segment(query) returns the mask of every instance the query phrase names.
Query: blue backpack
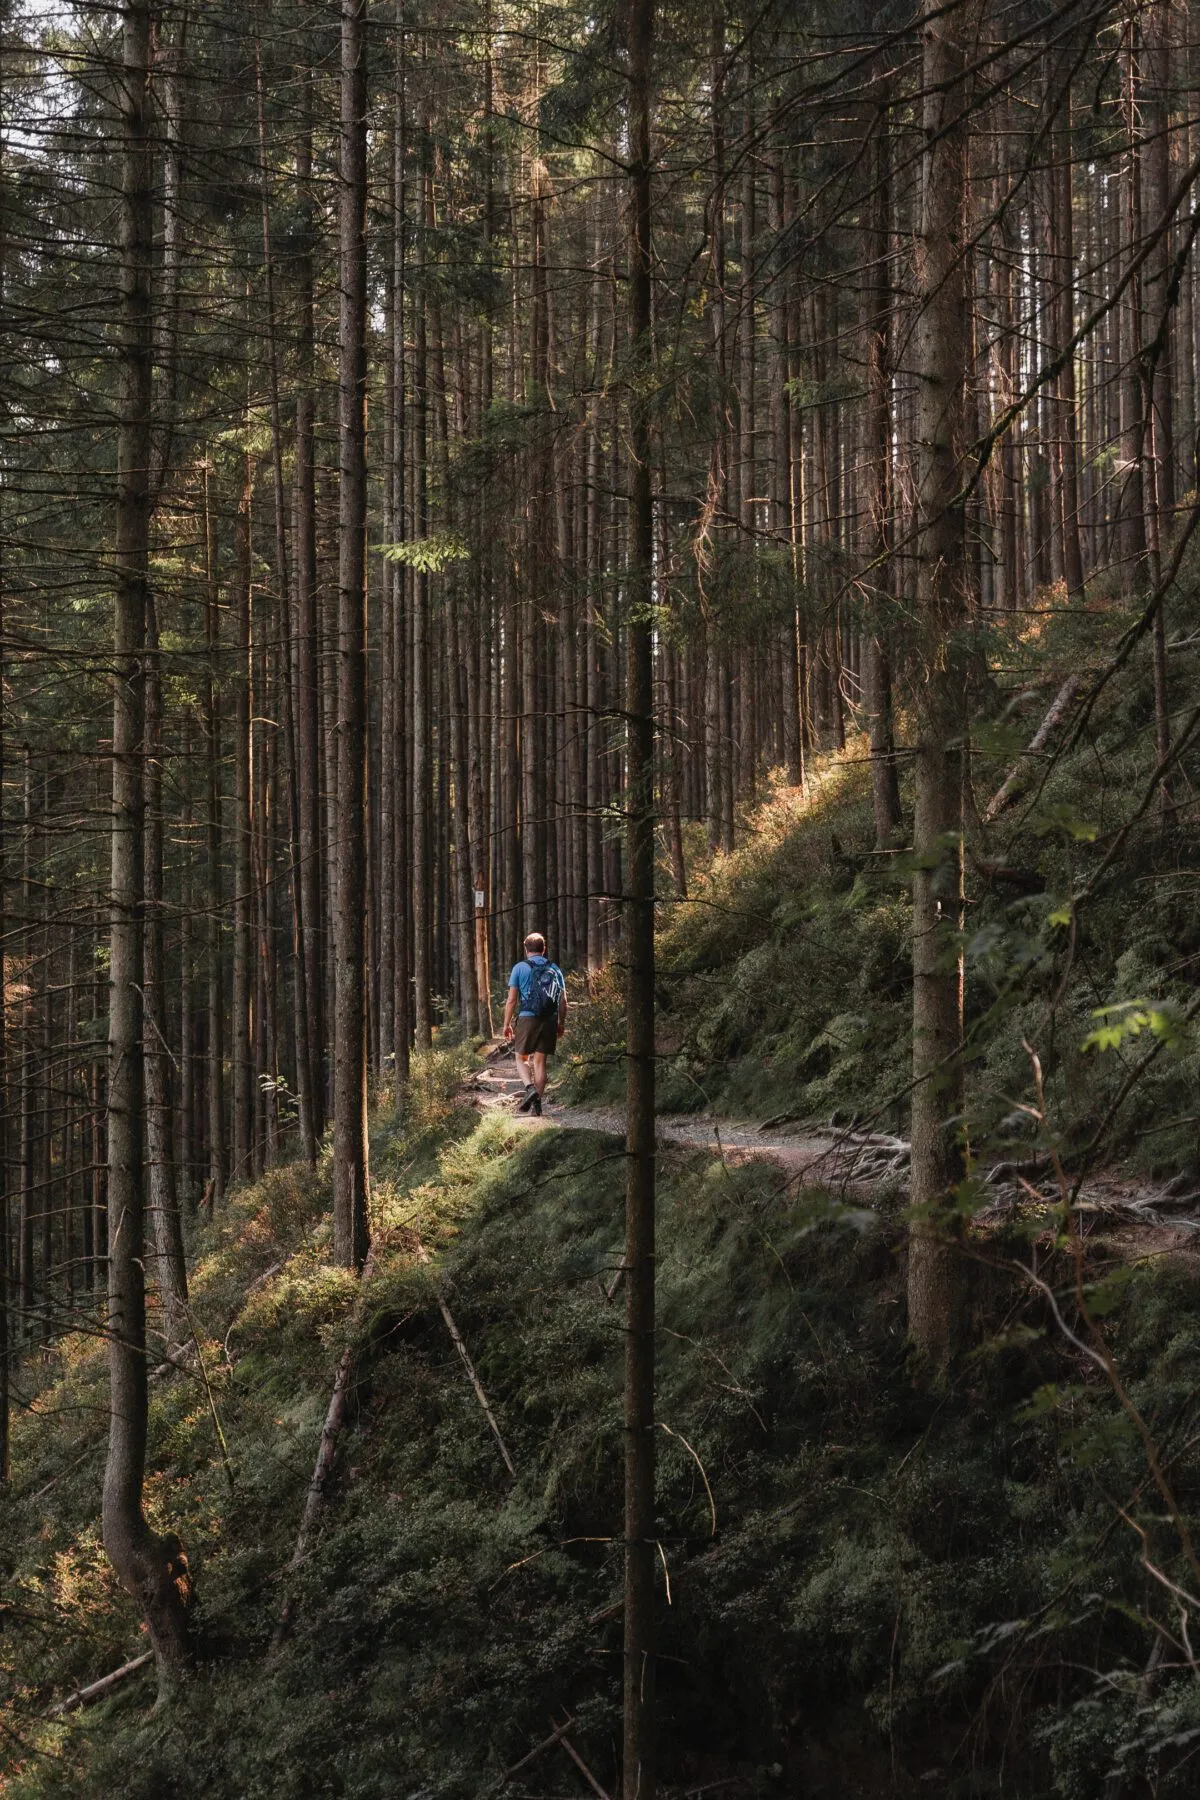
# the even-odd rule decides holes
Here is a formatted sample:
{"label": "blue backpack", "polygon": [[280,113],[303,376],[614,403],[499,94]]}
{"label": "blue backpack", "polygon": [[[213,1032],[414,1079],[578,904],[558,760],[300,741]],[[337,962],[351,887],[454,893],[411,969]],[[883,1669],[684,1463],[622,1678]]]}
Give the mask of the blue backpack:
{"label": "blue backpack", "polygon": [[563,977],[555,965],[547,961],[529,965],[533,978],[530,995],[530,1003],[537,1018],[546,1019],[557,1016],[565,991]]}

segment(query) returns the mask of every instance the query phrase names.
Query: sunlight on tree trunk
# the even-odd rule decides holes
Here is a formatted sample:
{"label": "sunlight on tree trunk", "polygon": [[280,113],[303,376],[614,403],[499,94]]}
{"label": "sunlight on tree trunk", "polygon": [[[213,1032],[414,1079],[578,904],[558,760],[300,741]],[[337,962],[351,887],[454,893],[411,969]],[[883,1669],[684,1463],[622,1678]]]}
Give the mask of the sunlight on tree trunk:
{"label": "sunlight on tree trunk", "polygon": [[920,1359],[935,1371],[944,1371],[957,1345],[965,1311],[965,1273],[950,1203],[963,1174],[962,1103],[963,962],[961,953],[963,793],[967,722],[966,679],[971,598],[962,501],[965,385],[968,349],[966,240],[969,98],[963,73],[975,47],[975,5],[948,10],[930,2],[922,20],[924,101],[921,227],[918,239],[918,614],[913,712],[916,731],[913,912],[912,1204],[916,1212],[909,1239],[909,1332]]}

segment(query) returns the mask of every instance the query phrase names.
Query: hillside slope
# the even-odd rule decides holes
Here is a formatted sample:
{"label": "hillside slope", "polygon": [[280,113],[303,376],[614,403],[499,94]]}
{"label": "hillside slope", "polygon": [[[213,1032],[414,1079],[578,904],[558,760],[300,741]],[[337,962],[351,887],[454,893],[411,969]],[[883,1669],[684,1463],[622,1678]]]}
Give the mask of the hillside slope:
{"label": "hillside slope", "polygon": [[[974,721],[966,857],[965,999],[968,1053],[968,1133],[982,1157],[1024,1156],[1037,1149],[1038,1126],[1018,1108],[1034,1100],[1030,1050],[1037,1051],[1045,1079],[1049,1129],[1077,1160],[1127,1160],[1130,1169],[1165,1178],[1200,1172],[1195,1100],[1200,1054],[1190,1022],[1200,1006],[1200,916],[1193,901],[1200,865],[1189,778],[1198,775],[1189,750],[1169,814],[1154,800],[1144,748],[1153,726],[1152,682],[1145,644],[1093,705],[1078,744],[1071,736],[1078,712],[1052,738],[1052,753],[1023,764],[1016,802],[985,824],[986,806],[1070,669],[1099,666],[1130,618],[1121,608],[1054,619],[1036,642],[1007,644],[1007,676]],[[851,738],[844,754],[816,759],[807,791],[775,786],[744,819],[744,843],[731,855],[710,855],[698,830],[692,838],[688,896],[663,901],[657,990],[661,1111],[868,1125],[905,1134],[912,1060],[910,856],[876,850],[866,740]],[[619,970],[601,976],[575,1023],[573,1096],[595,1105],[616,1100],[623,1080]],[[1144,1071],[1129,1079],[1149,1048],[1156,1052]],[[901,788],[906,810],[912,802],[903,767]]]}
{"label": "hillside slope", "polygon": [[[77,1336],[55,1349],[19,1429],[4,1548],[4,1791],[16,1800],[164,1800],[582,1794],[582,1777],[554,1746],[505,1786],[500,1778],[569,1713],[575,1748],[611,1792],[619,1699],[619,1309],[605,1297],[619,1256],[623,1158],[617,1139],[565,1131],[520,1135],[501,1117],[481,1121],[452,1102],[460,1061],[444,1056],[422,1070],[406,1121],[376,1125],[376,1266],[362,1289],[328,1266],[325,1182],[285,1169],[241,1193],[197,1241],[193,1304],[205,1364],[155,1381],[151,1506],[185,1536],[196,1576],[201,1664],[190,1692],[162,1715],[135,1679],[97,1708],[48,1722],[50,1704],[137,1651],[138,1625],[105,1566],[95,1524],[104,1430],[103,1364],[94,1341]],[[1144,1520],[1165,1567],[1180,1565],[1136,1440],[1103,1380],[1055,1335],[1001,1267],[1022,1239],[994,1240],[976,1290],[982,1348],[953,1397],[928,1397],[907,1376],[899,1235],[884,1220],[790,1188],[780,1168],[681,1149],[663,1155],[660,1271],[663,1768],[667,1795],[719,1783],[741,1795],[1004,1794],[1074,1800],[1102,1792],[1184,1796],[1200,1717],[1194,1680],[1169,1657],[1142,1680],[1161,1608],[1117,1504]],[[1196,1267],[1178,1261],[1124,1274],[1108,1293],[1120,1366],[1186,1501],[1200,1480],[1193,1424],[1200,1373]],[[333,1369],[344,1343],[357,1344],[356,1405],[321,1535],[296,1584],[295,1628],[275,1660],[269,1650]],[[438,1311],[434,1281],[448,1299],[518,1470],[512,1482]],[[1042,1272],[1053,1274],[1055,1252],[1041,1227]]]}

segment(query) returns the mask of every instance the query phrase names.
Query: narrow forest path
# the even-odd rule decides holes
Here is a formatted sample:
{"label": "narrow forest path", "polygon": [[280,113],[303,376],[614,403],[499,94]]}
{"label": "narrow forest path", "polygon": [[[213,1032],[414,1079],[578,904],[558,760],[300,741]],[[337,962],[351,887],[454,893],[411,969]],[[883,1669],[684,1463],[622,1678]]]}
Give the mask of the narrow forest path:
{"label": "narrow forest path", "polygon": [[[657,1134],[663,1141],[710,1149],[732,1163],[758,1158],[770,1159],[784,1168],[797,1184],[818,1183],[828,1186],[873,1187],[906,1174],[909,1150],[905,1141],[887,1136],[822,1129],[810,1125],[782,1126],[769,1130],[755,1123],[691,1115],[658,1115]],[[589,1108],[557,1103],[552,1086],[542,1118],[532,1118],[513,1111],[522,1089],[512,1057],[501,1044],[489,1047],[487,1065],[467,1084],[467,1093],[481,1111],[510,1111],[521,1127],[598,1131],[624,1135],[625,1119],[621,1109]]]}
{"label": "narrow forest path", "polygon": [[[748,1121],[704,1116],[663,1114],[656,1123],[660,1141],[708,1149],[732,1165],[754,1159],[769,1159],[786,1172],[789,1186],[819,1185],[868,1204],[885,1193],[893,1196],[908,1185],[909,1145],[903,1138],[851,1128],[805,1122]],[[1181,1176],[1158,1184],[1125,1176],[1117,1169],[1102,1169],[1085,1178],[1078,1204],[1086,1218],[1131,1231],[1128,1249],[1133,1255],[1188,1248],[1200,1255],[1200,1187]],[[482,1112],[506,1112],[524,1130],[560,1129],[624,1134],[625,1120],[620,1108],[592,1108],[558,1103],[552,1084],[540,1119],[514,1111],[522,1089],[509,1047],[496,1039],[488,1048],[482,1066],[464,1085],[464,1096]],[[1044,1161],[1023,1165],[998,1160],[984,1174],[996,1200],[987,1211],[998,1216],[1030,1192],[1024,1183],[1049,1196],[1054,1180]]]}

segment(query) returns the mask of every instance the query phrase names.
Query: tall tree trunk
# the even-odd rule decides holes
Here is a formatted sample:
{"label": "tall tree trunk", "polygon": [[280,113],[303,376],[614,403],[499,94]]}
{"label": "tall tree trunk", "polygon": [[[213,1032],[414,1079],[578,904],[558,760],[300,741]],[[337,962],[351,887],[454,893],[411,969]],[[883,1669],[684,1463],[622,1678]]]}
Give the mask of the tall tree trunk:
{"label": "tall tree trunk", "polygon": [[[771,505],[772,538],[779,552],[787,545],[793,588],[796,584],[792,506],[792,410],[787,387],[790,378],[789,295],[785,234],[789,219],[785,127],[773,116],[770,157],[770,225],[775,240],[777,266],[771,318],[772,346],[770,377],[770,399],[772,434]],[[778,647],[781,683],[780,756],[792,785],[803,786],[805,771],[801,717],[795,594],[791,594]]]}
{"label": "tall tree trunk", "polygon": [[890,402],[890,323],[893,306],[889,261],[891,234],[891,157],[888,125],[890,92],[885,76],[874,131],[873,182],[865,261],[871,273],[867,299],[867,439],[866,582],[873,606],[865,646],[865,708],[869,727],[876,843],[880,849],[893,842],[900,822],[900,797],[893,736],[891,677],[888,637],[890,626],[890,553],[892,421]]}
{"label": "tall tree trunk", "polygon": [[[54,1277],[54,1248],[55,1188],[52,1149],[54,1107],[53,1014],[56,985],[53,968],[53,940],[49,922],[50,890],[44,878],[41,887],[38,969],[38,994],[39,1044],[37,1061],[39,1100],[34,1190],[40,1226],[41,1302],[40,1337],[43,1345],[49,1345],[53,1335],[57,1298]],[[40,868],[47,869],[50,849],[48,826],[51,806],[50,777],[47,769],[42,778],[40,814]]]}
{"label": "tall tree trunk", "polygon": [[265,101],[260,52],[256,42],[256,64],[263,250],[266,297],[269,389],[272,431],[272,459],[277,595],[278,693],[281,716],[287,802],[287,847],[292,923],[292,1036],[301,1155],[312,1166],[316,1161],[316,1136],[309,1031],[308,975],[304,928],[304,883],[301,871],[301,756],[293,666],[300,648],[293,636],[293,605],[287,537],[284,474],[284,450],[276,312],[275,275],[268,176]]}
{"label": "tall tree trunk", "polygon": [[[8,1068],[8,1012],[6,984],[3,978],[3,958],[0,952],[0,1487],[6,1488],[10,1474],[10,1368],[12,1337],[12,1258],[10,1240],[10,1110]],[[5,707],[5,644],[7,571],[4,565],[5,533],[0,528],[0,947],[7,942],[7,840],[2,802],[8,724]],[[8,224],[4,199],[6,189],[5,146],[0,133],[0,301],[6,290]],[[0,103],[2,107],[4,70],[0,69]]]}
{"label": "tall tree trunk", "polygon": [[656,1545],[655,1500],[655,947],[654,943],[655,831],[652,603],[654,535],[651,481],[652,263],[651,71],[655,20],[654,0],[632,0],[629,16],[628,105],[632,231],[630,247],[630,329],[633,378],[629,425],[629,597],[626,694],[627,742],[626,781],[628,884],[623,933],[626,968],[627,1118],[625,1430],[625,1558],[623,1800],[654,1800],[656,1727],[654,1582]]}
{"label": "tall tree trunk", "polygon": [[963,1175],[962,1112],[963,969],[961,948],[963,791],[966,723],[966,672],[970,601],[961,487],[968,346],[966,281],[968,113],[965,68],[974,43],[975,3],[948,12],[934,0],[925,0],[922,24],[924,145],[918,257],[918,535],[917,654],[912,711],[916,730],[913,918],[914,1024],[912,1127],[912,1199],[917,1219],[910,1232],[908,1282],[909,1330],[918,1355],[935,1371],[944,1370],[958,1342],[965,1306],[964,1264],[951,1225],[953,1192]]}
{"label": "tall tree trunk", "polygon": [[473,846],[470,835],[469,802],[470,779],[468,733],[469,688],[467,668],[467,633],[462,616],[466,603],[462,588],[458,583],[447,601],[452,658],[449,670],[451,743],[443,748],[443,754],[452,756],[454,864],[453,910],[456,916],[462,1030],[469,1035],[475,1031],[478,1021],[478,978],[475,953],[474,888],[472,873]]}
{"label": "tall tree trunk", "polygon": [[[1140,147],[1143,236],[1161,233],[1150,257],[1144,289],[1145,325],[1142,348],[1148,360],[1143,372],[1143,479],[1150,580],[1157,585],[1173,527],[1176,498],[1172,356],[1174,308],[1169,302],[1169,280],[1172,266],[1171,235],[1167,222],[1170,188],[1170,115],[1173,35],[1172,0],[1154,0],[1144,14],[1144,46],[1141,100],[1142,143]],[[1167,673],[1165,599],[1155,609],[1152,631],[1156,756],[1161,762],[1170,751],[1170,703]],[[1173,820],[1175,808],[1170,782],[1160,783],[1158,802],[1163,823]]]}
{"label": "tall tree trunk", "polygon": [[145,904],[145,1067],[151,1213],[157,1283],[162,1301],[168,1353],[188,1341],[187,1278],[175,1156],[171,1086],[172,1055],[169,1047],[164,932],[164,859],[163,696],[157,608],[153,592],[146,591],[145,762],[146,822],[144,856]]}
{"label": "tall tree trunk", "polygon": [[116,1573],[144,1613],[162,1688],[173,1686],[191,1659],[182,1578],[187,1566],[177,1538],[156,1536],[145,1519],[142,1502],[148,1416],[144,1256],[143,1067],[143,903],[145,652],[149,551],[151,422],[153,169],[149,98],[152,14],[143,0],[129,0],[124,13],[119,94],[122,134],[120,221],[120,421],[117,445],[117,479],[109,1037],[108,1157],[111,1228],[107,1325],[110,1384],[110,1422],[102,1504],[103,1541]]}
{"label": "tall tree trunk", "polygon": [[[430,962],[433,909],[430,816],[432,801],[432,728],[429,578],[426,570],[418,566],[413,576],[412,785],[412,893],[414,1038],[417,1049],[428,1049],[432,1042],[432,980]],[[428,225],[432,204],[430,129],[427,117],[422,125],[421,219],[417,234],[418,268],[415,320],[413,416],[415,498],[414,521],[416,538],[423,541],[428,535],[428,368],[427,319],[429,300],[426,282]]]}
{"label": "tall tree trunk", "polygon": [[[196,1108],[196,1073],[195,1040],[196,1032],[193,934],[195,901],[194,871],[190,854],[186,852],[181,877],[179,1025],[180,1056],[177,1169],[180,1202],[194,1213],[196,1198],[194,1184],[197,1164],[198,1124]],[[183,762],[190,768],[193,745],[190,714],[184,720]],[[193,792],[189,778],[185,793],[190,815]]]}
{"label": "tall tree trunk", "polygon": [[[1060,493],[1063,575],[1069,599],[1082,597],[1084,581],[1080,519],[1079,438],[1074,353],[1066,361],[1058,379],[1057,392],[1059,419],[1056,449]],[[1062,115],[1051,178],[1053,183],[1053,248],[1057,264],[1054,272],[1055,353],[1060,355],[1074,333],[1075,268],[1072,169],[1071,92],[1068,78],[1062,101]]]}
{"label": "tall tree trunk", "polygon": [[[206,465],[204,476],[206,590],[206,662],[204,686],[204,718],[207,784],[206,839],[208,885],[207,932],[207,1026],[209,1177],[211,1202],[215,1207],[223,1197],[227,1168],[225,1156],[224,1021],[225,1010],[222,949],[221,776],[220,692],[218,682],[220,639],[216,521],[211,502],[210,476]],[[98,1223],[97,1254],[104,1253]]]}
{"label": "tall tree trunk", "polygon": [[[713,188],[709,202],[709,254],[712,280],[711,327],[717,395],[710,456],[708,508],[715,518],[709,533],[718,550],[726,533],[729,510],[730,431],[727,380],[725,228],[725,124],[726,23],[724,6],[717,1],[711,17],[710,123]],[[723,687],[725,676],[721,623],[715,608],[706,607],[705,779],[709,846],[714,851],[727,846],[724,804],[728,744],[723,741]]]}
{"label": "tall tree trunk", "polygon": [[[1146,423],[1140,373],[1144,345],[1142,329],[1142,291],[1146,272],[1144,268],[1136,273],[1120,302],[1121,350],[1120,359],[1120,423],[1123,476],[1120,500],[1122,578],[1126,594],[1133,595],[1144,578],[1146,547]],[[1125,257],[1133,257],[1141,232],[1141,174],[1138,135],[1137,63],[1132,41],[1122,59],[1126,141],[1125,169],[1122,183],[1123,217],[1122,241]]]}
{"label": "tall tree trunk", "polygon": [[233,601],[235,632],[233,867],[234,889],[231,1047],[233,1120],[231,1176],[235,1183],[253,1179],[255,1096],[253,1048],[254,940],[254,899],[252,836],[254,814],[252,668],[253,659],[251,514],[253,482],[249,454],[242,453],[242,487],[235,526]]}
{"label": "tall tree trunk", "polygon": [[[22,1338],[31,1339],[35,1330],[34,1241],[35,1183],[36,1179],[34,1129],[35,1073],[34,1062],[33,1009],[28,984],[21,1010],[19,1160],[19,1209],[17,1253]],[[33,790],[31,753],[27,743],[23,755],[21,920],[20,943],[23,962],[28,969],[33,963],[32,912],[32,828]]]}
{"label": "tall tree trunk", "polygon": [[[7,994],[0,961],[0,1488],[7,1486],[10,1473],[10,1366],[12,1337],[10,1217],[8,1040],[8,1015]],[[5,571],[3,565],[3,547],[0,543],[0,798],[3,794],[7,725],[5,709]],[[2,805],[0,805],[0,944],[7,942],[7,839]],[[0,212],[0,295],[3,291],[5,266],[3,216]],[[0,142],[0,194],[3,180],[3,146]]]}
{"label": "tall tree trunk", "polygon": [[[397,668],[397,612],[402,606],[402,565],[385,560],[381,567],[379,643],[379,735],[377,831],[377,853],[373,867],[377,895],[377,1013],[372,1014],[378,1041],[374,1052],[379,1070],[395,1069],[397,970],[397,863],[401,834],[397,817],[397,698],[404,667]],[[404,467],[396,452],[396,311],[404,308],[395,235],[400,232],[401,146],[392,139],[387,162],[389,189],[383,287],[383,528],[388,544],[397,544],[396,526],[400,511],[396,490],[397,473]],[[394,104],[390,129],[394,135],[400,126],[399,107]]]}
{"label": "tall tree trunk", "polygon": [[366,512],[367,508],[366,425],[367,378],[366,333],[367,123],[366,0],[342,0],[341,32],[339,420],[340,458],[338,657],[338,783],[335,942],[334,1251],[337,1262],[361,1270],[368,1250],[367,1057],[365,1005],[366,823]]}
{"label": "tall tree trunk", "polygon": [[322,1137],[326,1102],[321,806],[320,747],[320,685],[315,464],[315,406],[314,246],[316,231],[316,209],[312,193],[313,79],[310,67],[301,74],[301,117],[296,176],[301,219],[297,264],[299,331],[294,474],[296,619],[296,689],[295,718],[298,768],[299,844],[303,915],[303,945],[314,1138]]}
{"label": "tall tree trunk", "polygon": [[[396,916],[394,923],[394,1054],[397,1085],[408,1079],[413,1031],[413,994],[411,956],[412,850],[409,827],[412,813],[411,759],[408,753],[411,740],[410,576],[402,563],[394,568],[393,628],[394,748],[395,863],[392,872]],[[408,233],[407,188],[408,117],[406,91],[407,56],[403,0],[396,0],[393,273],[393,335],[390,351],[392,374],[393,517],[390,526],[391,541],[401,543],[407,534],[409,474],[405,314]]]}
{"label": "tall tree trunk", "polygon": [[[603,535],[601,495],[601,454],[599,405],[593,400],[587,438],[586,473],[587,559],[584,697],[586,724],[585,777],[587,894],[586,917],[586,967],[590,978],[603,962],[603,913],[601,901],[604,885],[604,859],[602,806],[603,736],[607,725],[602,719],[602,678],[601,584],[603,565]],[[601,209],[598,199],[592,203],[592,278],[589,291],[591,360],[598,382],[602,339],[602,299],[600,275],[603,246]]]}

